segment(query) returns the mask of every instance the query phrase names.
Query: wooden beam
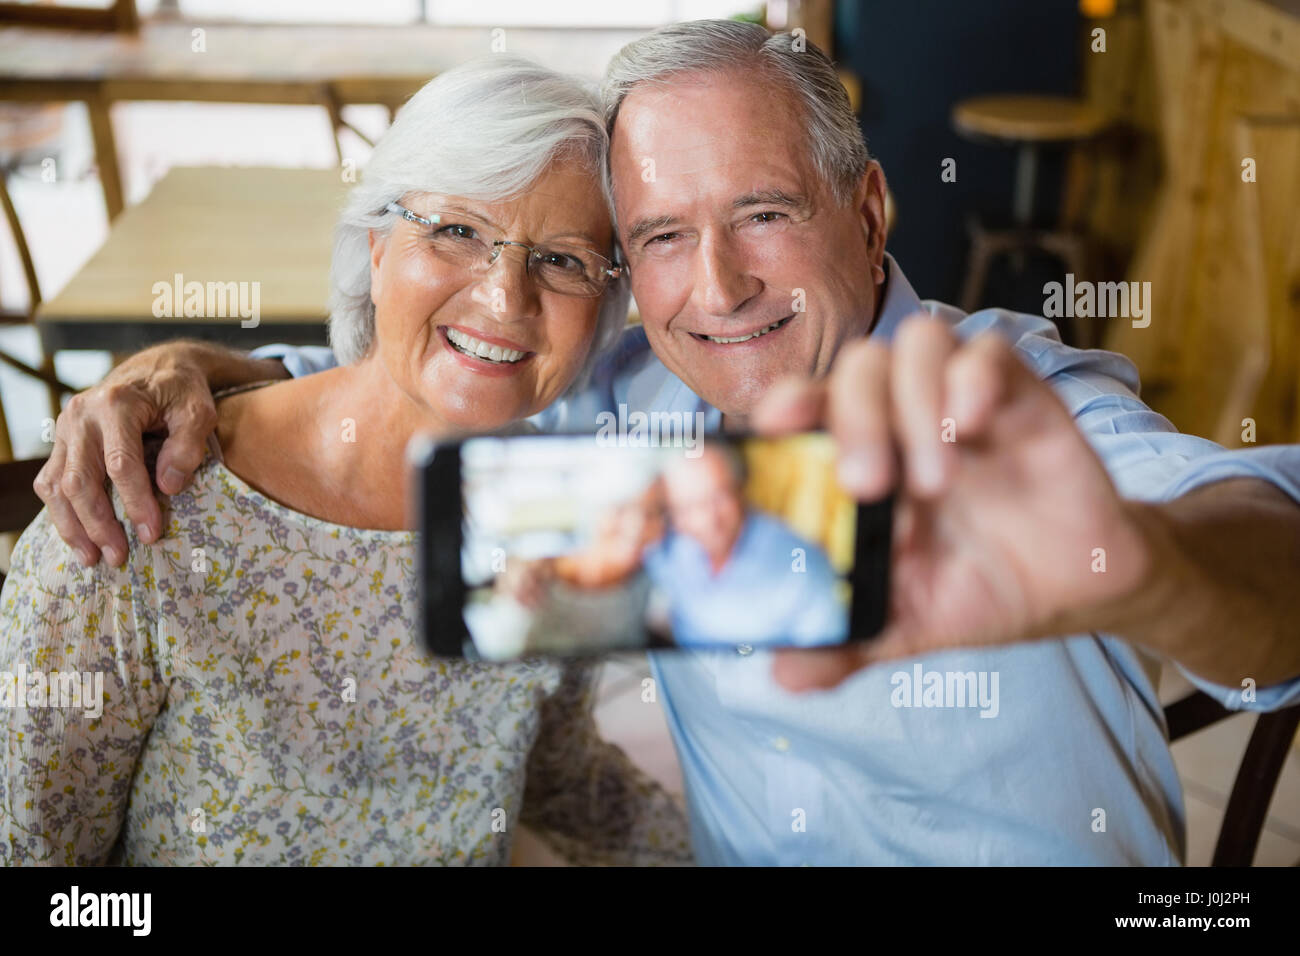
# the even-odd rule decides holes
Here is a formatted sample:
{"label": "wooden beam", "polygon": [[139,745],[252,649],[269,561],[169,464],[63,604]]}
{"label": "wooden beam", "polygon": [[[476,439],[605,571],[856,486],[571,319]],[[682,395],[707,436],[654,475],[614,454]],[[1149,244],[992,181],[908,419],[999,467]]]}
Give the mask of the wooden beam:
{"label": "wooden beam", "polygon": [[[113,8],[85,8],[9,3],[0,3],[0,25],[4,25],[98,32],[115,32],[119,27],[118,12]],[[132,4],[132,17],[135,8]]]}

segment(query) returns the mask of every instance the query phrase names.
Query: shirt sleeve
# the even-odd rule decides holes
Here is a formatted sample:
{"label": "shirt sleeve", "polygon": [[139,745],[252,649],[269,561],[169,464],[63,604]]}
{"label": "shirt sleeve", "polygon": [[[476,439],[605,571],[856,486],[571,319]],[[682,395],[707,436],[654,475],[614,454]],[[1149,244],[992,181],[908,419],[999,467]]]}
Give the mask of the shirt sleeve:
{"label": "shirt sleeve", "polygon": [[558,690],[543,704],[540,731],[528,762],[522,821],[570,862],[581,865],[689,865],[693,863],[685,814],[671,796],[628,759],[621,749],[600,738],[592,712],[599,666],[585,660],[567,666]]}
{"label": "shirt sleeve", "polygon": [[[1300,507],[1300,445],[1276,445],[1247,450],[1220,450],[1195,459],[1169,483],[1162,495],[1162,500],[1172,500],[1203,486],[1228,479],[1246,477],[1270,482],[1285,493]],[[1230,710],[1269,712],[1300,703],[1300,676],[1288,681],[1261,688],[1229,687],[1212,682],[1180,666],[1182,672],[1192,684]]]}
{"label": "shirt sleeve", "polygon": [[336,367],[338,363],[336,356],[330,348],[322,346],[294,346],[279,344],[272,344],[255,349],[251,353],[252,357],[279,359],[293,378],[298,378]]}
{"label": "shirt sleeve", "polygon": [[[0,864],[100,865],[108,861],[124,819],[137,760],[167,692],[148,639],[136,621],[131,571],[106,567],[83,568],[57,534],[44,510],[19,539],[0,602],[0,699],[15,704],[0,709]],[[16,699],[21,686],[27,700]]]}
{"label": "shirt sleeve", "polygon": [[[1104,464],[1122,496],[1154,502],[1171,501],[1208,484],[1245,476],[1272,483],[1300,506],[1300,445],[1278,445],[1229,451],[1209,440],[1178,432],[1169,420],[1146,406],[1138,397],[1139,382],[1136,367],[1124,356],[1100,350],[1077,350],[1038,334],[1025,334],[1016,343],[1022,354],[1065,402],[1076,422]],[[1190,682],[1229,709],[1268,712],[1300,702],[1300,677],[1264,688],[1227,687],[1209,681],[1178,665]]]}

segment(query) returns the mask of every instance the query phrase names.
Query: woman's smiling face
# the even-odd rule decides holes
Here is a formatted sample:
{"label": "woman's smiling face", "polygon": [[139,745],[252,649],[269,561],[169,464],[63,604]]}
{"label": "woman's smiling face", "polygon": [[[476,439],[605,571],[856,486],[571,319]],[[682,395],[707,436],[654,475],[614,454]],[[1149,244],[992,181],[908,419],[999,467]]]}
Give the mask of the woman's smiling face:
{"label": "woman's smiling face", "polygon": [[371,297],[375,307],[375,348],[368,360],[378,360],[397,385],[438,422],[455,430],[492,430],[537,413],[565,392],[589,356],[602,299],[560,294],[539,286],[526,272],[527,251],[518,245],[504,246],[498,260],[485,272],[473,272],[438,252],[436,242],[507,239],[528,244],[586,248],[608,257],[612,244],[612,229],[597,177],[582,161],[556,160],[522,197],[502,202],[486,202],[426,194],[410,194],[401,203],[419,217],[441,216],[433,226],[400,219],[387,235],[371,233]]}

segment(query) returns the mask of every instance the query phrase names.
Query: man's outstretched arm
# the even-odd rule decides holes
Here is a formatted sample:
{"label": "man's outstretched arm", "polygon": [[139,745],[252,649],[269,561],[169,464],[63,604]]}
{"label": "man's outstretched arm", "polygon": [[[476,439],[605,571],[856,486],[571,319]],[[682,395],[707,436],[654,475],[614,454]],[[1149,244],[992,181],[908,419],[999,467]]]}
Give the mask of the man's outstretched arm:
{"label": "man's outstretched arm", "polygon": [[1077,611],[1063,619],[1061,633],[1093,630],[1114,633],[1160,652],[1194,674],[1221,686],[1240,688],[1248,677],[1261,689],[1300,676],[1300,615],[1294,599],[1296,581],[1300,576],[1300,506],[1269,482],[1242,477],[1208,484],[1166,503],[1135,505],[1135,520],[1143,527],[1152,554],[1145,580],[1127,596],[1109,604]]}
{"label": "man's outstretched arm", "polygon": [[46,505],[59,533],[87,567],[96,563],[102,555],[110,565],[120,565],[126,558],[126,536],[115,516],[105,486],[106,475],[119,490],[128,519],[137,527],[142,542],[153,542],[161,532],[162,520],[144,458],[142,435],[165,430],[166,438],[157,458],[157,485],[165,494],[180,492],[202,460],[206,443],[217,422],[212,390],[251,382],[290,377],[283,362],[199,341],[177,341],[145,349],[112,370],[101,383],[72,397],[57,419],[53,452],[34,482],[34,489]]}
{"label": "man's outstretched arm", "polygon": [[1263,688],[1300,677],[1300,623],[1292,596],[1300,559],[1300,448],[1285,446],[1250,453],[1275,457],[1272,467],[1249,469],[1238,452],[1235,468],[1212,468],[1212,455],[1196,462],[1196,486],[1175,488],[1164,500],[1144,501],[1123,497],[1060,398],[1017,357],[1009,343],[989,332],[961,344],[946,323],[920,316],[903,323],[890,346],[870,340],[847,346],[825,382],[791,382],[773,390],[754,416],[758,429],[772,432],[828,425],[840,446],[840,482],[864,501],[897,493],[889,624],[876,639],[827,652],[785,652],[776,663],[776,679],[790,689],[831,686],[868,663],[960,646],[990,645],[1092,631],[1115,634],[1163,654],[1206,682],[1239,688],[1247,677]]}

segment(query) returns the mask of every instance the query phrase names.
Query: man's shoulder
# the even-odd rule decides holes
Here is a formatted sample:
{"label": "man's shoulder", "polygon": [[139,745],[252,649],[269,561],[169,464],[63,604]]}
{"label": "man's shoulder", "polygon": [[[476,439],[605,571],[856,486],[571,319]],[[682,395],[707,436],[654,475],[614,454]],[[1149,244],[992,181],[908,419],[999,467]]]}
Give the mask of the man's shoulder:
{"label": "man's shoulder", "polygon": [[636,411],[694,412],[701,409],[702,401],[656,357],[641,326],[631,326],[625,330],[613,347],[597,361],[588,381],[582,389],[567,396],[533,419],[534,423],[543,430],[588,431],[599,427],[602,413],[617,413],[620,405]]}
{"label": "man's shoulder", "polygon": [[627,328],[611,351],[598,365],[593,381],[604,381],[615,401],[628,403],[631,407],[648,409],[653,406],[646,404],[667,385],[677,385],[681,383],[657,357],[650,346],[644,327],[639,325]]}
{"label": "man's shoulder", "polygon": [[626,327],[602,364],[607,362],[612,369],[626,368],[645,363],[648,358],[657,362],[650,347],[644,326],[639,324]]}
{"label": "man's shoulder", "polygon": [[985,332],[997,334],[1013,346],[1020,357],[1041,378],[1061,390],[1068,389],[1067,403],[1071,405],[1104,394],[1118,394],[1136,398],[1141,386],[1136,366],[1125,355],[1100,349],[1081,349],[1062,343],[1056,323],[1040,315],[1020,313],[1000,308],[986,308],[967,314],[953,306],[927,299],[923,304],[930,314],[949,323],[960,340],[966,342]]}

